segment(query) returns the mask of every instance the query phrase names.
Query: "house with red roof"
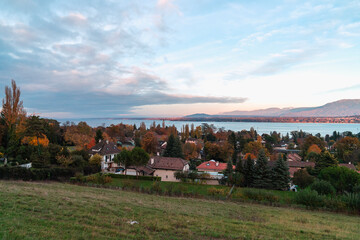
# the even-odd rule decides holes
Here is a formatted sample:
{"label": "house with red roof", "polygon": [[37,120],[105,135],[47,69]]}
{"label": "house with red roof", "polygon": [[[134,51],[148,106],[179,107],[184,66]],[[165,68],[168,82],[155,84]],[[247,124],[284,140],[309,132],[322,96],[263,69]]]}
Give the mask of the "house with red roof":
{"label": "house with red roof", "polygon": [[[210,179],[205,182],[208,184],[213,185],[217,185],[220,183],[217,181],[223,177],[223,172],[226,168],[227,167],[227,163],[223,163],[218,161],[213,160],[209,160],[211,161],[204,162],[197,166],[197,169],[200,174],[202,173],[206,173],[210,175]],[[235,166],[232,167],[235,169]]]}

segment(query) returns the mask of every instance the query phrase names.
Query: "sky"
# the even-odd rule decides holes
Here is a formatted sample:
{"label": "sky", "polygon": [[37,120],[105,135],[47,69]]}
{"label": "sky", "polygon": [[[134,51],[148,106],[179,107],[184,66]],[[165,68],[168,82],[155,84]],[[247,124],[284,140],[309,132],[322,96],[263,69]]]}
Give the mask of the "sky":
{"label": "sky", "polygon": [[144,1],[90,0],[54,1],[0,0],[0,98],[4,97],[4,86],[10,86],[12,78],[20,88],[24,105],[28,113],[53,118],[122,117],[171,117],[199,113],[215,114],[238,110],[251,110],[275,107],[311,107],[342,99],[360,99],[360,1],[326,0],[311,1],[295,0],[272,1],[190,0],[148,0]]}

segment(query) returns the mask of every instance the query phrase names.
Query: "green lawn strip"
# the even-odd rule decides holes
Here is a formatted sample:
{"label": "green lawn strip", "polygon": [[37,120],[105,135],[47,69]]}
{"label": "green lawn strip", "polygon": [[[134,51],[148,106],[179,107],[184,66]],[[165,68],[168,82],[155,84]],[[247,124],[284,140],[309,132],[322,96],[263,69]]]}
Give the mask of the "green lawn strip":
{"label": "green lawn strip", "polygon": [[[0,239],[260,239],[360,239],[359,217],[294,209],[277,208],[253,204],[218,201],[199,199],[169,197],[106,189],[86,187],[57,183],[44,183],[0,181]],[[129,220],[137,220],[139,224],[130,225]]]}

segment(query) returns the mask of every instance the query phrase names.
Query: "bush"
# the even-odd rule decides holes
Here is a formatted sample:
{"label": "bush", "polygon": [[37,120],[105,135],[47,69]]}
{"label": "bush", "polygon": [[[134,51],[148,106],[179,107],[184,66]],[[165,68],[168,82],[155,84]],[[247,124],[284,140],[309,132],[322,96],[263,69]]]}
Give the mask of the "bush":
{"label": "bush", "polygon": [[360,193],[360,183],[358,184],[353,187],[353,193]]}
{"label": "bush", "polygon": [[334,198],[324,198],[324,204],[327,209],[333,210],[337,210],[342,211],[346,209],[346,204],[341,198],[337,197],[332,197]]}
{"label": "bush", "polygon": [[348,193],[343,196],[343,200],[346,204],[346,205],[349,210],[358,211],[360,212],[360,193]]}
{"label": "bush", "polygon": [[345,167],[329,167],[322,170],[321,171],[318,178],[329,182],[335,187],[336,191],[341,192],[352,192],[354,187],[358,184],[360,183],[360,174],[359,174],[355,171]]}
{"label": "bush", "polygon": [[300,170],[299,170],[294,173],[293,182],[294,184],[299,186],[299,188],[304,189],[308,186],[312,184],[314,182],[315,178],[309,174],[307,170],[306,169],[302,169]]}
{"label": "bush", "polygon": [[142,180],[157,181],[161,181],[161,177],[151,176],[136,176],[130,175],[114,174],[110,174],[112,173],[108,174],[107,175],[113,178],[126,179],[131,179]]}
{"label": "bush", "polygon": [[156,181],[155,181],[152,186],[151,189],[152,192],[155,192],[160,194],[162,193],[162,189],[160,185],[160,182]]}
{"label": "bush", "polygon": [[130,179],[126,179],[122,181],[122,188],[125,189],[132,189],[136,186],[135,185],[134,181],[128,180]]}
{"label": "bush", "polygon": [[225,193],[224,189],[213,187],[209,188],[208,187],[207,191],[210,196],[220,196],[218,195],[224,196],[225,194]]}
{"label": "bush", "polygon": [[334,195],[336,191],[334,187],[328,182],[323,180],[317,180],[312,184],[310,185],[310,189],[314,190],[321,195]]}
{"label": "bush", "polygon": [[31,180],[56,180],[69,179],[74,176],[77,171],[77,169],[67,168],[43,168],[39,169],[31,168],[30,169],[19,167],[0,167],[0,179],[5,179],[22,180],[26,181]]}
{"label": "bush", "polygon": [[263,201],[274,202],[278,202],[280,198],[273,193],[265,190],[257,189],[245,188],[247,189],[243,189],[242,192],[243,197],[249,199],[257,201]]}
{"label": "bush", "polygon": [[92,175],[86,177],[86,181],[88,182],[92,182],[98,184],[104,185],[104,184],[112,182],[112,178],[110,176],[100,173]]}
{"label": "bush", "polygon": [[306,189],[299,192],[295,195],[295,202],[298,204],[304,205],[308,207],[314,208],[321,207],[324,205],[324,197],[323,197],[316,192],[316,191],[308,189]]}

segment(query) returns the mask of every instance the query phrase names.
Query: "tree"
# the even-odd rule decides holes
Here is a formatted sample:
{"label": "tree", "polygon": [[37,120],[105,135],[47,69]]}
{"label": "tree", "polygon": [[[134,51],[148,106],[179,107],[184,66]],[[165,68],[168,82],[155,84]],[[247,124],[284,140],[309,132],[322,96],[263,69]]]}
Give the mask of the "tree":
{"label": "tree", "polygon": [[319,179],[320,179],[330,182],[335,188],[338,192],[352,192],[354,187],[358,184],[360,184],[360,174],[359,174],[355,171],[345,167],[338,167],[334,166],[336,167],[329,167],[322,170],[321,171],[319,175]]}
{"label": "tree", "polygon": [[95,142],[98,143],[102,140],[103,140],[103,133],[101,129],[100,128],[96,130],[95,138]]}
{"label": "tree", "polygon": [[132,165],[133,161],[132,160],[131,151],[127,150],[128,149],[123,149],[121,152],[114,157],[114,162],[118,163],[116,164],[121,164],[125,169],[125,174],[126,176],[126,171],[128,167]]}
{"label": "tree", "polygon": [[2,105],[1,116],[7,128],[10,128],[17,123],[18,123],[20,117],[26,115],[26,113],[23,107],[23,103],[20,99],[20,95],[21,93],[14,80],[12,80],[11,83],[11,88],[7,86],[5,88],[5,97],[2,101]]}
{"label": "tree", "polygon": [[20,136],[24,129],[24,124],[26,117],[26,113],[23,107],[23,103],[20,99],[20,95],[21,93],[14,80],[11,80],[11,88],[7,86],[5,88],[5,97],[2,101],[1,119],[2,125],[1,129],[2,135],[2,145],[6,148],[5,155],[8,156],[15,157],[17,151],[20,145]]}
{"label": "tree", "polygon": [[257,188],[271,188],[271,171],[268,165],[268,161],[264,150],[262,148],[259,152],[257,159],[257,161],[255,167],[254,182],[253,186]]}
{"label": "tree", "polygon": [[178,137],[176,137],[172,134],[171,134],[168,139],[166,148],[164,152],[164,156],[167,157],[174,157],[183,158],[183,155],[181,143]]}
{"label": "tree", "polygon": [[230,159],[227,163],[227,167],[226,168],[223,172],[223,176],[224,175],[222,179],[220,180],[222,184],[226,184],[230,186],[233,184],[233,173],[234,173],[233,169],[233,165],[231,160]]}
{"label": "tree", "polygon": [[100,166],[102,161],[102,157],[98,154],[94,154],[96,155],[91,156],[89,160],[89,163],[94,166]]}
{"label": "tree", "polygon": [[247,187],[251,187],[253,186],[255,170],[254,162],[249,154],[245,162],[244,167],[244,185]]}
{"label": "tree", "polygon": [[334,157],[330,152],[326,151],[325,151],[321,153],[316,163],[315,164],[315,169],[316,173],[320,173],[321,170],[325,168],[330,167],[337,166],[338,164],[337,160]]}
{"label": "tree", "polygon": [[300,169],[294,173],[293,182],[294,184],[299,186],[301,189],[305,189],[305,188],[313,183],[315,179],[315,177],[310,175],[306,169]]}
{"label": "tree", "polygon": [[183,145],[184,158],[187,160],[196,159],[198,157],[200,150],[200,146],[193,143],[188,142]]}
{"label": "tree", "polygon": [[235,172],[243,174],[244,172],[244,167],[241,159],[239,159],[236,164],[235,171]]}
{"label": "tree", "polygon": [[274,168],[272,170],[272,185],[273,189],[282,190],[284,190],[288,189],[290,180],[290,177],[289,168],[287,164],[281,155],[279,155],[278,159],[275,164]]}
{"label": "tree", "polygon": [[147,164],[149,160],[150,156],[148,155],[144,149],[137,147],[135,147],[131,152],[132,163],[133,165],[138,167],[139,166],[143,166]]}
{"label": "tree", "polygon": [[336,142],[335,146],[338,158],[342,160],[343,161],[347,161],[351,159],[352,159],[351,156],[354,151],[360,149],[360,141],[358,138],[354,137],[345,137],[343,138],[337,142]]}
{"label": "tree", "polygon": [[158,143],[157,138],[156,138],[154,133],[150,131],[143,136],[143,137],[141,141],[141,145],[144,150],[148,153],[156,153]]}

